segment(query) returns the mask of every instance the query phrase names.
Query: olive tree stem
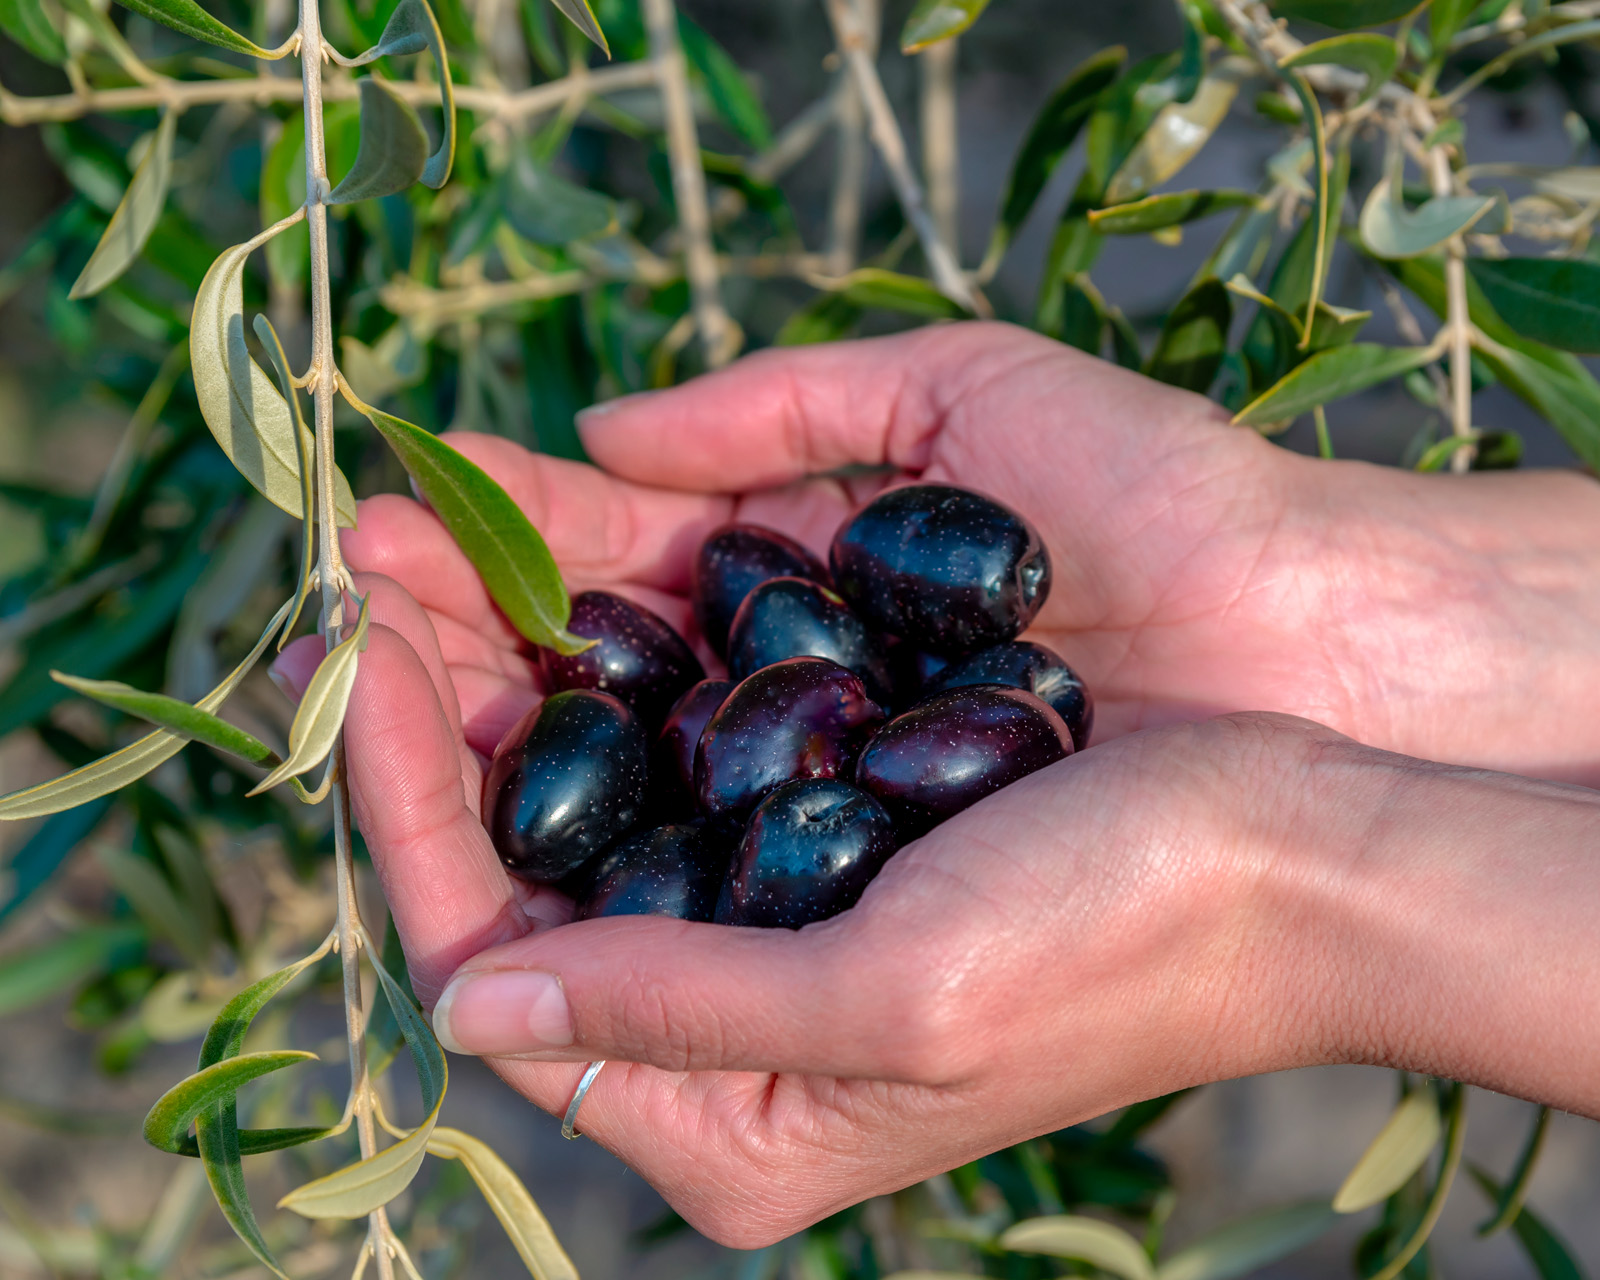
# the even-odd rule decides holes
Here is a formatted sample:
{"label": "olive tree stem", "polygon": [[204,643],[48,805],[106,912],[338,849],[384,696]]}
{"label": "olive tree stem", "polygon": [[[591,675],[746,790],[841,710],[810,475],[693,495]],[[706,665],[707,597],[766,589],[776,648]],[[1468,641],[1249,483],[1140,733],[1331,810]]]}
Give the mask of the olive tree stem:
{"label": "olive tree stem", "polygon": [[[836,118],[835,171],[830,203],[827,249],[828,271],[837,277],[852,271],[859,261],[864,197],[870,155],[862,97],[849,67],[841,70]],[[861,35],[872,57],[876,55],[881,26],[877,0],[852,0]]]}
{"label": "olive tree stem", "polygon": [[[1472,433],[1471,332],[1466,274],[1466,253],[1463,237],[1458,235],[1451,238],[1446,247],[1445,274],[1447,301],[1446,322],[1450,338],[1451,423],[1456,437],[1467,437]],[[1453,178],[1446,149],[1436,145],[1428,153],[1430,180],[1435,197],[1453,194]],[[1473,444],[1462,444],[1451,456],[1451,468],[1457,475],[1470,469],[1475,452]]]}
{"label": "olive tree stem", "polygon": [[956,81],[958,38],[950,38],[931,45],[919,55],[920,89],[920,129],[923,166],[928,188],[928,201],[933,220],[943,240],[954,250],[959,250],[959,212],[960,190],[957,91]]}

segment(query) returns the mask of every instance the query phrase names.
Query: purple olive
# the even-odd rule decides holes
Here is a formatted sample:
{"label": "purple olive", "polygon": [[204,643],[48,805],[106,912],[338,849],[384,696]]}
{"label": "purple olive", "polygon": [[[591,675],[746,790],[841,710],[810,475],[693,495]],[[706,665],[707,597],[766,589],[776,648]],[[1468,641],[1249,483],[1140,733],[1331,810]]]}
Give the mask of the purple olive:
{"label": "purple olive", "polygon": [[786,782],[804,778],[848,777],[861,748],[883,720],[883,712],[867,695],[861,678],[831,660],[800,656],[764,668],[739,683],[713,715],[701,737],[695,764],[696,797],[703,813],[714,820],[747,814],[765,794]]}
{"label": "purple olive", "polygon": [[1024,641],[1013,641],[986,648],[949,666],[925,688],[928,694],[979,684],[999,684],[1025,689],[1051,706],[1067,724],[1076,750],[1082,750],[1087,744],[1093,724],[1094,701],[1086,685],[1058,654],[1042,645]]}
{"label": "purple olive", "polygon": [[893,689],[885,642],[866,627],[831,589],[800,577],[782,577],[763,583],[748,594],[738,610],[729,633],[727,659],[731,677],[740,681],[763,667],[791,657],[814,656],[829,659],[855,672],[864,682],[869,696],[881,704],[889,701]]}
{"label": "purple olive", "polygon": [[710,922],[729,866],[729,850],[702,825],[667,825],[627,838],[602,856],[594,870],[588,891],[577,903],[574,920],[626,915],[655,915]]}
{"label": "purple olive", "polygon": [[717,922],[734,925],[793,929],[834,916],[854,905],[870,882],[897,849],[894,823],[880,802],[849,784],[831,778],[790,782],[772,792],[754,810],[717,909]]}
{"label": "purple olive", "polygon": [[941,674],[951,664],[947,658],[918,649],[913,644],[890,637],[889,660],[894,692],[891,704],[896,713],[909,709],[924,697]]}
{"label": "purple olive", "polygon": [[615,695],[631,705],[648,727],[658,726],[676,699],[705,674],[701,663],[685,641],[668,623],[646,608],[606,591],[587,591],[573,599],[568,630],[599,643],[580,654],[568,656],[549,649],[540,650],[543,669],[551,690],[595,689]]}
{"label": "purple olive", "polygon": [[484,780],[483,819],[503,863],[516,874],[541,883],[554,884],[635,828],[644,817],[647,793],[648,737],[634,712],[617,697],[596,691],[576,690],[551,695],[509,734]]}
{"label": "purple olive", "polygon": [[692,570],[692,598],[697,622],[710,647],[719,655],[725,655],[731,623],[743,599],[759,585],[776,577],[797,576],[827,585],[830,581],[826,567],[818,557],[794,540],[774,530],[748,523],[727,524],[712,532],[700,548]]}
{"label": "purple olive", "polygon": [[686,810],[692,809],[694,802],[694,765],[696,749],[706,724],[734,686],[733,680],[707,679],[697,683],[681,696],[669,711],[656,743],[652,767],[652,776],[666,805]]}
{"label": "purple olive", "polygon": [[922,649],[952,658],[1014,638],[1034,619],[1047,598],[1051,583],[1050,557],[1037,532],[1024,517],[1000,503],[971,491],[944,485],[915,485],[891,490],[870,502],[838,531],[829,554],[835,587],[853,610],[871,626],[903,638]]}
{"label": "purple olive", "polygon": [[1024,690],[997,685],[963,687],[933,696],[885,725],[862,753],[855,774],[856,785],[878,798],[893,816],[903,839],[912,839],[992,793],[1073,753],[1072,739],[1063,719],[1043,701]]}

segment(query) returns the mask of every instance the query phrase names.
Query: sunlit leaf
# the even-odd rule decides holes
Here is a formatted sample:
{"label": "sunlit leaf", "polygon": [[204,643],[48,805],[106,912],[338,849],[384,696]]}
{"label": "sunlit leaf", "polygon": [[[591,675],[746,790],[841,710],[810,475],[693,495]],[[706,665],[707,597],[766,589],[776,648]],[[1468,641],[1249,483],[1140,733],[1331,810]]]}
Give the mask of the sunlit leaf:
{"label": "sunlit leaf", "polygon": [[1363,102],[1373,96],[1392,77],[1399,58],[1399,47],[1392,38],[1378,33],[1362,32],[1333,37],[1306,45],[1281,61],[1279,65],[1284,69],[1301,68],[1314,65],[1337,65],[1366,75],[1369,81],[1357,100]]}
{"label": "sunlit leaf", "polygon": [[1467,263],[1472,276],[1500,317],[1522,337],[1564,350],[1588,354],[1600,353],[1600,263],[1580,258],[1522,258],[1490,259],[1474,258]]}
{"label": "sunlit leaf", "polygon": [[1145,370],[1148,375],[1159,381],[1203,394],[1209,389],[1225,354],[1232,313],[1231,297],[1226,287],[1214,278],[1207,278],[1198,283],[1181,298],[1170,315]]}
{"label": "sunlit leaf", "polygon": [[1251,192],[1232,190],[1192,190],[1150,196],[1140,200],[1089,212],[1089,223],[1095,230],[1104,234],[1141,234],[1185,224],[1225,210],[1257,205],[1258,197]]}
{"label": "sunlit leaf", "polygon": [[542,537],[502,488],[480,468],[432,434],[363,403],[346,389],[347,399],[377,427],[417,485],[422,494],[480,574],[497,605],[526,639],[568,653],[582,652],[591,643],[566,631],[571,605],[558,569]]}
{"label": "sunlit leaf", "polygon": [[67,49],[61,35],[49,18],[39,0],[0,0],[0,29],[34,56],[46,62],[58,65],[67,58]]}
{"label": "sunlit leaf", "polygon": [[274,58],[284,56],[265,49],[235,32],[215,18],[193,0],[118,0],[128,9],[191,38],[236,52],[259,58]]}
{"label": "sunlit leaf", "polygon": [[120,276],[137,259],[164,208],[171,175],[173,142],[178,112],[168,108],[163,114],[153,140],[132,176],[128,187],[99,242],[71,289],[69,297],[76,299],[95,295]]}
{"label": "sunlit leaf", "polygon": [[1436,196],[1414,209],[1406,209],[1386,177],[1375,184],[1363,207],[1359,225],[1362,241],[1371,252],[1380,258],[1395,259],[1413,257],[1426,253],[1453,237],[1468,230],[1495,206],[1493,196]]}
{"label": "sunlit leaf", "polygon": [[[191,324],[190,352],[197,399],[206,422],[225,453],[244,477],[274,504],[298,518],[311,518],[304,510],[294,424],[288,405],[252,357],[244,340],[242,271],[249,253],[285,226],[281,224],[227,250],[215,260],[197,292]],[[335,492],[340,524],[355,524],[355,504],[347,479],[335,472]]]}
{"label": "sunlit leaf", "polygon": [[1137,199],[1171,179],[1195,157],[1219,126],[1238,93],[1240,73],[1230,67],[1205,77],[1189,102],[1173,102],[1162,108],[1111,180],[1106,191],[1105,204],[1114,205]]}
{"label": "sunlit leaf", "polygon": [[529,155],[524,148],[513,153],[504,181],[501,205],[507,221],[517,233],[533,243],[556,247],[621,229],[617,206],[608,196],[568,182]]}
{"label": "sunlit leaf", "polygon": [[[257,314],[253,327],[274,368],[280,391],[290,410],[297,453],[296,461],[301,483],[301,510],[314,509],[314,463],[308,448],[311,436],[303,418],[298,391],[294,384],[282,344],[268,317]],[[302,521],[302,553],[295,594],[290,605],[288,617],[279,636],[277,648],[281,651],[294,631],[312,586],[316,549],[316,531],[312,521]]]}
{"label": "sunlit leaf", "polygon": [[1422,366],[1437,357],[1434,349],[1425,347],[1390,347],[1374,344],[1354,344],[1316,353],[1283,377],[1279,382],[1249,404],[1235,417],[1235,422],[1247,425],[1264,425],[1290,419],[1321,405],[1379,384]]}
{"label": "sunlit leaf", "polygon": [[[434,57],[440,88],[443,126],[440,146],[426,161],[417,179],[430,188],[440,189],[448,179],[453,164],[456,141],[456,126],[454,89],[443,39],[436,17],[425,0],[402,0],[391,16],[376,47],[379,54],[389,56],[412,54],[428,49]],[[365,99],[363,99],[363,132],[365,132]]]}
{"label": "sunlit leaf", "polygon": [[1014,1224],[999,1237],[998,1245],[1007,1251],[1044,1254],[1087,1262],[1123,1280],[1154,1280],[1155,1272],[1147,1254],[1137,1240],[1121,1229],[1103,1221],[1080,1216],[1063,1215],[1030,1219]]}
{"label": "sunlit leaf", "polygon": [[118,953],[140,945],[144,939],[144,930],[137,924],[85,928],[34,948],[0,958],[0,1016],[7,1016],[28,1008],[79,985],[102,971]]}
{"label": "sunlit leaf", "polygon": [[53,679],[84,696],[194,740],[258,764],[274,757],[274,753],[251,734],[197,707],[165,695],[140,691],[122,682],[90,680],[52,671]]}
{"label": "sunlit leaf", "polygon": [[405,190],[419,179],[428,162],[428,138],[414,109],[381,81],[371,76],[359,80],[360,108],[360,142],[353,166],[326,198],[329,205],[345,204],[382,197]]}
{"label": "sunlit leaf", "polygon": [[606,38],[587,0],[550,0],[553,5],[581,32],[610,58],[611,54]]}
{"label": "sunlit leaf", "polygon": [[437,1156],[459,1160],[477,1185],[535,1280],[578,1280],[578,1272],[559,1243],[553,1229],[519,1178],[487,1144],[454,1128],[436,1127],[428,1140],[428,1151]]}
{"label": "sunlit leaf", "polygon": [[266,1074],[307,1061],[316,1060],[317,1054],[296,1050],[278,1050],[230,1057],[198,1071],[172,1087],[152,1107],[144,1122],[144,1138],[152,1145],[173,1154],[186,1154],[192,1147],[187,1133],[198,1115],[217,1104],[234,1097],[243,1085]]}
{"label": "sunlit leaf", "polygon": [[1387,1199],[1420,1168],[1438,1144],[1443,1131],[1439,1110],[1431,1089],[1418,1088],[1404,1098],[1339,1188],[1332,1201],[1332,1208],[1339,1213],[1355,1213]]}
{"label": "sunlit leaf", "polygon": [[901,31],[901,51],[906,54],[913,54],[939,42],[959,35],[970,27],[987,7],[989,0],[919,0]]}
{"label": "sunlit leaf", "polygon": [[1271,9],[1281,16],[1315,22],[1341,30],[1378,26],[1394,21],[1421,7],[1427,0],[1318,0],[1272,0]]}
{"label": "sunlit leaf", "polygon": [[[1536,1272],[1540,1280],[1586,1280],[1586,1274],[1565,1244],[1534,1211],[1524,1206],[1511,1222],[1511,1228]],[[1506,1192],[1486,1171],[1470,1163],[1467,1170],[1476,1183],[1492,1201],[1499,1202]]]}
{"label": "sunlit leaf", "polygon": [[1326,1203],[1316,1202],[1271,1210],[1231,1222],[1172,1255],[1156,1269],[1157,1280],[1229,1280],[1246,1275],[1294,1253],[1326,1233],[1340,1218]]}
{"label": "sunlit leaf", "polygon": [[291,724],[286,758],[247,794],[258,794],[312,769],[327,757],[341,731],[357,672],[360,652],[365,651],[370,620],[370,596],[363,600],[353,632],[326,654],[309,681]]}

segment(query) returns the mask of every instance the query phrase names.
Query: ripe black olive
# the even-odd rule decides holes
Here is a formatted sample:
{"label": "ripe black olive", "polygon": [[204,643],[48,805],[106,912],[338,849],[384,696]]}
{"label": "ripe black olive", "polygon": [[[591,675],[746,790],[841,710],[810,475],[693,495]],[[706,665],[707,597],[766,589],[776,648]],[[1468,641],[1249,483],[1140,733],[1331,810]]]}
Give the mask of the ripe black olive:
{"label": "ripe black olive", "polygon": [[701,825],[667,825],[626,839],[602,856],[595,868],[588,891],[577,903],[574,920],[624,915],[658,915],[698,921],[710,921],[728,869],[730,852]]}
{"label": "ripe black olive", "polygon": [[885,725],[862,753],[855,774],[856,785],[878,798],[893,816],[902,839],[912,839],[992,793],[1073,753],[1072,739],[1064,721],[1052,708],[1025,690],[997,685],[963,687],[933,696]]}
{"label": "ripe black olive", "polygon": [[737,682],[766,666],[790,657],[811,656],[827,658],[853,671],[862,678],[870,698],[886,704],[892,693],[892,680],[885,646],[831,589],[800,577],[782,577],[763,583],[748,594],[736,614],[729,633],[727,659],[731,676]]}
{"label": "ripe black olive", "polygon": [[868,697],[860,677],[836,663],[820,658],[799,656],[765,667],[738,684],[711,718],[701,737],[695,764],[696,795],[702,811],[713,820],[747,813],[765,794],[787,781],[804,778],[848,777],[861,748],[883,719],[882,710]]}
{"label": "ripe black olive", "polygon": [[715,530],[701,546],[692,570],[692,597],[697,623],[711,648],[719,655],[726,655],[729,630],[737,610],[750,591],[775,577],[796,576],[827,585],[830,581],[825,564],[805,547],[775,530],[748,523],[734,523]]}
{"label": "ripe black olive", "polygon": [[485,778],[483,800],[484,823],[504,864],[516,874],[541,883],[554,884],[633,829],[645,816],[649,740],[635,713],[617,697],[596,691],[574,690],[550,696],[509,734]]}
{"label": "ripe black olive", "polygon": [[847,783],[831,778],[791,782],[772,792],[755,808],[718,908],[718,922],[735,925],[794,929],[836,915],[854,904],[897,847],[893,822],[880,802]]}
{"label": "ripe black olive", "polygon": [[702,665],[682,637],[657,614],[619,596],[603,591],[586,591],[574,598],[568,628],[574,634],[600,642],[578,655],[562,655],[551,649],[540,650],[543,670],[553,692],[575,689],[595,689],[615,695],[631,705],[648,727],[658,726],[676,699],[705,674]]}
{"label": "ripe black olive", "polygon": [[945,485],[915,485],[892,490],[873,500],[842,527],[834,539],[829,558],[836,588],[853,610],[870,625],[906,639],[918,647],[950,658],[1014,638],[1033,620],[1044,603],[1051,585],[1050,558],[1035,529],[1020,514],[982,495]]}
{"label": "ripe black olive", "polygon": [[682,695],[670,710],[657,741],[652,762],[652,780],[667,807],[687,811],[694,807],[694,760],[701,734],[710,718],[734,687],[734,681],[722,679],[707,679],[699,682]]}
{"label": "ripe black olive", "polygon": [[1013,641],[986,648],[949,666],[925,688],[928,694],[979,684],[997,684],[1026,689],[1054,708],[1066,723],[1077,751],[1086,747],[1093,724],[1094,699],[1082,680],[1056,652],[1034,642]]}

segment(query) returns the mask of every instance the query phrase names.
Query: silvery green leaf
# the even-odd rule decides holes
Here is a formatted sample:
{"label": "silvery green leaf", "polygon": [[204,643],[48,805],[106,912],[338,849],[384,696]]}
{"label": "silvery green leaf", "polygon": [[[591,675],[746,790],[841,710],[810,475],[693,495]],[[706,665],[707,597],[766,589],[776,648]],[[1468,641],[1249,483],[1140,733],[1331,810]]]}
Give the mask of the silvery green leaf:
{"label": "silvery green leaf", "polygon": [[162,116],[153,140],[134,172],[127,189],[99,242],[71,289],[69,297],[76,299],[94,295],[120,276],[139,255],[164,208],[171,175],[173,142],[178,112],[169,108]]}
{"label": "silvery green leaf", "polygon": [[433,54],[439,80],[443,118],[442,138],[439,148],[427,160],[417,180],[432,188],[441,188],[447,180],[453,164],[456,136],[454,89],[443,39],[437,20],[426,0],[401,0],[388,21],[376,49],[380,57],[418,53],[427,48]]}
{"label": "silvery green leaf", "polygon": [[578,1280],[578,1273],[542,1212],[519,1178],[489,1146],[477,1138],[452,1128],[435,1127],[427,1143],[428,1152],[437,1156],[459,1160],[478,1187],[528,1269],[537,1280]]}
{"label": "silvery green leaf", "polygon": [[1257,426],[1288,420],[1324,404],[1400,376],[1433,360],[1437,354],[1432,347],[1391,347],[1375,344],[1353,344],[1316,352],[1242,410],[1234,420],[1239,424]]}
{"label": "silvery green leaf", "polygon": [[287,756],[283,762],[246,794],[256,795],[312,769],[328,756],[341,730],[358,668],[359,654],[365,649],[370,621],[370,596],[362,602],[353,632],[326,654],[307,686],[290,728]]}
{"label": "silvery green leaf", "polygon": [[609,59],[611,55],[607,40],[587,0],[550,0],[554,5],[577,29],[602,50]]}
{"label": "silvery green leaf", "polygon": [[1202,80],[1193,97],[1186,103],[1167,103],[1109,182],[1103,204],[1110,206],[1138,199],[1171,179],[1198,153],[1220,125],[1237,94],[1244,68],[1225,62]]}
{"label": "silvery green leaf", "polygon": [[[301,488],[301,510],[312,510],[314,506],[314,465],[308,446],[311,435],[303,419],[298,390],[293,384],[287,358],[278,335],[267,316],[257,314],[253,326],[277,376],[280,390],[291,414]],[[313,583],[315,552],[315,528],[310,520],[302,520],[302,552],[296,590],[277,647],[281,651],[294,631]]]}
{"label": "silvery green leaf", "polygon": [[354,165],[328,195],[326,201],[330,206],[386,196],[405,190],[419,179],[428,162],[428,139],[415,110],[381,81],[371,76],[359,80],[360,110],[360,140]]}
{"label": "silvery green leaf", "polygon": [[1326,1203],[1316,1202],[1266,1211],[1227,1224],[1173,1255],[1157,1268],[1157,1280],[1230,1280],[1250,1274],[1301,1249],[1328,1231],[1340,1218]]}
{"label": "silvery green leaf", "polygon": [[1332,64],[1365,74],[1369,80],[1357,101],[1363,102],[1370,98],[1392,77],[1399,58],[1399,48],[1395,41],[1386,35],[1369,32],[1361,32],[1336,36],[1308,44],[1281,61],[1280,67],[1286,69]]}
{"label": "silvery green leaf", "polygon": [[970,27],[987,7],[989,0],[918,0],[901,32],[901,52],[907,54],[917,53],[932,45],[959,35]]}
{"label": "silvery green leaf", "polygon": [[1332,1200],[1332,1208],[1339,1213],[1355,1213],[1385,1200],[1409,1180],[1438,1145],[1443,1127],[1437,1103],[1431,1090],[1419,1087],[1403,1099],[1342,1184]]}
{"label": "silvery green leaf", "polygon": [[283,53],[265,49],[235,32],[210,14],[194,0],[118,0],[128,9],[191,38],[253,57],[268,59],[283,57]]}
{"label": "silvery green leaf", "polygon": [[1314,311],[1308,348],[1315,351],[1345,345],[1353,341],[1372,315],[1371,311],[1339,307],[1319,300]]}
{"label": "silvery green leaf", "polygon": [[28,1008],[74,987],[101,972],[117,953],[142,944],[145,936],[143,928],[131,923],[112,926],[91,926],[31,949],[9,955],[0,960],[0,1016],[6,1016]]}
{"label": "silvery green leaf", "polygon": [[258,764],[274,758],[274,753],[251,734],[197,707],[165,695],[140,691],[122,682],[90,680],[52,671],[53,679],[84,696],[194,740]]}
{"label": "silvery green leaf", "polygon": [[0,0],[0,29],[40,60],[54,64],[65,61],[68,51],[60,33],[47,15],[40,0]]}
{"label": "silvery green leaf", "polygon": [[1083,1216],[1059,1215],[1024,1220],[1005,1230],[997,1242],[1002,1249],[1013,1252],[1040,1253],[1089,1263],[1122,1280],[1155,1280],[1155,1270],[1143,1247],[1127,1232],[1109,1223]]}
{"label": "silvery green leaf", "polygon": [[[248,254],[286,226],[286,221],[223,253],[211,265],[197,293],[191,323],[190,354],[197,399],[207,425],[235,467],[271,502],[298,518],[310,518],[304,507],[294,423],[287,403],[251,356],[244,338],[242,273]],[[335,473],[336,503],[341,525],[355,526],[355,503],[343,473]]]}
{"label": "silvery green leaf", "polygon": [[621,229],[616,203],[603,194],[570,183],[520,149],[514,153],[506,173],[501,204],[506,219],[520,236],[536,244],[558,247]]}
{"label": "silvery green leaf", "polygon": [[1362,210],[1359,226],[1363,243],[1377,257],[1391,259],[1414,257],[1426,253],[1469,229],[1495,205],[1493,196],[1437,196],[1414,209],[1408,209],[1401,203],[1386,176],[1374,186]]}

